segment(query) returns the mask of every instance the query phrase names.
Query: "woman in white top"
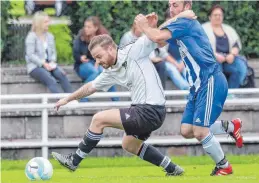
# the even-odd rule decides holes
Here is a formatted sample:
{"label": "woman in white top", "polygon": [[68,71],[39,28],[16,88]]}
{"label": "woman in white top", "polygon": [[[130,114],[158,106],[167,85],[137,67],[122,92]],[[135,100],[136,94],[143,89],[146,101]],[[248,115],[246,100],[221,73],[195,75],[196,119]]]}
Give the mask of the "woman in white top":
{"label": "woman in white top", "polygon": [[46,13],[42,12],[36,12],[33,18],[32,27],[26,38],[25,44],[26,50],[25,58],[27,66],[27,71],[30,76],[44,84],[52,93],[62,93],[59,88],[56,80],[60,80],[59,81],[65,93],[72,93],[72,87],[66,76],[64,71],[58,67],[56,63],[57,59],[54,36],[48,32],[49,23],[50,21],[49,17]]}

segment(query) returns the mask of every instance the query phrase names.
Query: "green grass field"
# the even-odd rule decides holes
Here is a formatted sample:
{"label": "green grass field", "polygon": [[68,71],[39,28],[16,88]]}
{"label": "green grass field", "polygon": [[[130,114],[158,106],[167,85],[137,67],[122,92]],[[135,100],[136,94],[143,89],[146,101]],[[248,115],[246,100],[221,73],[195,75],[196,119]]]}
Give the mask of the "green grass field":
{"label": "green grass field", "polygon": [[[173,157],[173,161],[180,165],[184,168],[186,173],[180,177],[165,177],[165,174],[161,168],[153,166],[135,157],[98,158],[88,158],[84,160],[80,167],[76,172],[72,173],[62,167],[55,161],[51,159],[54,169],[54,173],[52,179],[44,182],[53,183],[89,183],[87,182],[96,183],[134,183],[165,183],[170,182],[179,183],[177,182],[186,183],[207,183],[211,182],[222,183],[259,183],[259,155],[250,155],[248,156],[227,156],[233,166],[234,174],[229,176],[221,177],[211,177],[209,175],[214,167],[212,160],[208,156],[194,157]],[[18,161],[14,161],[2,160],[1,167],[1,173],[2,183],[29,183],[24,173],[24,168],[27,162],[26,160]],[[44,181],[35,181],[39,183]]]}

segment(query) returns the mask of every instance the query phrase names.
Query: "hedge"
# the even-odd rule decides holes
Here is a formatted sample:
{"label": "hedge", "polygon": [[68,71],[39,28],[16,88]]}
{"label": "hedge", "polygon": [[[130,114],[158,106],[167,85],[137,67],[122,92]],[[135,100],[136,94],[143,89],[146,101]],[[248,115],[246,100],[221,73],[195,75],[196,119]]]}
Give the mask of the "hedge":
{"label": "hedge", "polygon": [[57,55],[57,59],[58,63],[67,64],[71,64],[74,62],[72,54],[72,41],[71,32],[68,26],[67,25],[59,24],[57,25],[51,25],[49,28],[49,32],[50,32],[54,35],[55,39]]}
{"label": "hedge", "polygon": [[[105,26],[110,32],[115,41],[118,43],[122,34],[130,29],[134,18],[139,13],[145,14],[155,11],[159,16],[160,24],[163,20],[164,14],[168,6],[168,1],[84,1],[82,2],[78,2],[77,5],[70,15],[71,21],[73,23],[70,27],[73,34],[77,34],[78,31],[83,25],[84,20],[89,16],[93,16],[95,15],[99,16]],[[235,28],[242,39],[243,47],[243,54],[249,57],[259,57],[259,12],[259,1],[211,1],[199,1],[193,3],[193,9],[198,16],[198,20],[202,23],[208,21],[207,12],[214,3],[221,4],[225,9],[225,23],[229,24]]]}
{"label": "hedge", "polygon": [[12,16],[9,13],[9,11],[11,8],[10,2],[8,1],[4,1],[2,2],[1,0],[1,55],[6,44],[6,39],[8,34],[7,25],[7,20]]}

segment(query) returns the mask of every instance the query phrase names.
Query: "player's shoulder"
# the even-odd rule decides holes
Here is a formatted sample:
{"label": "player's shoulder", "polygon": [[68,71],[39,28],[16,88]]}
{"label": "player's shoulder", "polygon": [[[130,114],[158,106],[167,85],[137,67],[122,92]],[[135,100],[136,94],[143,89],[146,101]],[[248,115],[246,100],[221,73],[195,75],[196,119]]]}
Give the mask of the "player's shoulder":
{"label": "player's shoulder", "polygon": [[179,18],[175,19],[176,20],[171,23],[175,24],[189,24],[194,22],[198,20],[194,19],[186,18],[181,17],[183,18]]}
{"label": "player's shoulder", "polygon": [[127,50],[131,50],[130,49],[137,40],[138,39],[135,39],[131,41],[124,45],[118,47],[118,52],[119,50],[121,54],[122,53],[129,51]]}
{"label": "player's shoulder", "polygon": [[175,19],[169,20],[170,21],[166,23],[168,24],[164,27],[163,28],[177,27],[180,26],[182,27],[183,26],[187,28],[188,26],[192,24],[195,20],[187,18],[179,18]]}

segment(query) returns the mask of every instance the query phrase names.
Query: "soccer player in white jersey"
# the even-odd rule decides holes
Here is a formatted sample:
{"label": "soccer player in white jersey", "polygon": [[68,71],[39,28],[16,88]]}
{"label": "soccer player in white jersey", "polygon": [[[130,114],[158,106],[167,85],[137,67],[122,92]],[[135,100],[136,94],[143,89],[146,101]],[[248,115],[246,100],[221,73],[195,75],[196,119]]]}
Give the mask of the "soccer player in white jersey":
{"label": "soccer player in white jersey", "polygon": [[[224,103],[226,99],[228,91],[227,82],[216,61],[210,44],[207,36],[199,22],[196,20],[184,18],[179,18],[165,24],[160,29],[151,27],[148,25],[146,17],[141,14],[135,18],[135,22],[150,39],[160,44],[166,41],[170,44],[176,45],[179,47],[179,51],[187,71],[187,78],[190,85],[190,92],[189,99],[183,114],[181,129],[181,134],[186,138],[195,138],[200,141],[205,151],[214,161],[216,166],[210,175],[228,175],[233,173],[232,167],[226,158],[219,143],[214,135],[222,133],[228,133],[236,140],[236,144],[239,148],[243,146],[243,140],[241,134],[241,120],[237,119],[230,121],[216,121],[222,111]],[[170,12],[172,16],[176,15],[186,10],[190,10],[192,6],[192,0],[169,0]]]}
{"label": "soccer player in white jersey", "polygon": [[[165,102],[166,102],[162,85],[157,72],[149,58],[150,53],[157,47],[157,44],[151,41],[145,36],[140,37],[139,39],[119,49],[110,36],[106,35],[101,35],[93,38],[90,43],[89,49],[96,62],[102,66],[104,70],[95,80],[86,84],[69,96],[60,100],[56,104],[57,111],[62,106],[67,104],[68,102],[88,96],[99,90],[107,91],[112,86],[116,84],[126,87],[131,93],[132,105],[128,108],[106,110],[98,113],[93,116],[90,126],[79,145],[77,151],[73,154],[65,155],[54,152],[52,154],[55,159],[59,161],[62,165],[71,170],[75,171],[81,161],[96,147],[102,136],[104,128],[111,127],[124,130],[125,134],[122,141],[122,147],[127,151],[138,156],[142,159],[148,161],[154,165],[163,167],[169,176],[181,175],[184,171],[181,167],[173,163],[170,158],[164,155],[151,145],[145,143],[144,141],[148,139],[152,131],[158,129],[163,123],[166,115]],[[156,26],[157,22],[157,18],[151,19],[150,25]]]}

